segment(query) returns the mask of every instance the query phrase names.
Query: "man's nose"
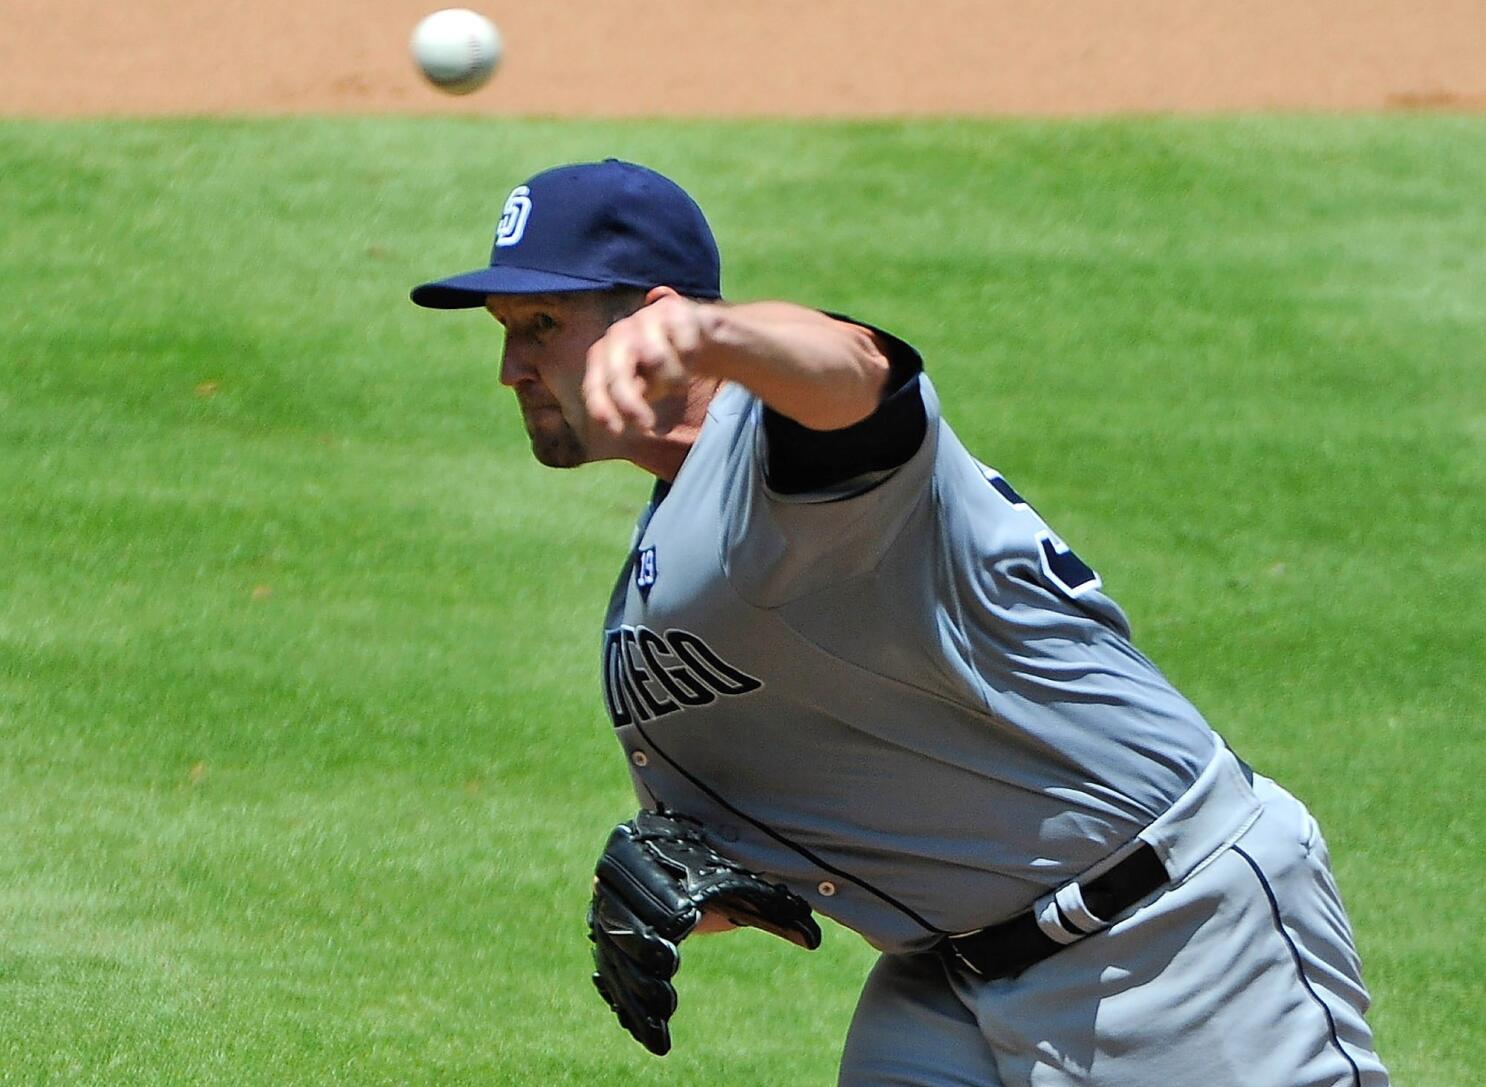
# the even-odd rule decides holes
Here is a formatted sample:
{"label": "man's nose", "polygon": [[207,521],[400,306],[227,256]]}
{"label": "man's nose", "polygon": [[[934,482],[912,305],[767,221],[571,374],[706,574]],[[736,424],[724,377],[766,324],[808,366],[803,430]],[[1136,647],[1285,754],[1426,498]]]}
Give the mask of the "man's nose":
{"label": "man's nose", "polygon": [[512,345],[509,338],[503,347],[499,375],[500,383],[508,387],[513,387],[523,380],[531,377],[534,372],[526,353]]}

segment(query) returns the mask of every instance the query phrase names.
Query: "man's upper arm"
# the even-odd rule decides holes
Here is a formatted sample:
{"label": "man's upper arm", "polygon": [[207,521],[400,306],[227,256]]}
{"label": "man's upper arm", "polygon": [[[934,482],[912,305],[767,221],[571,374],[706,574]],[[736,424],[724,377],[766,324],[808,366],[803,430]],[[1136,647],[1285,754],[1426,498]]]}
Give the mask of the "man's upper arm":
{"label": "man's upper arm", "polygon": [[890,370],[878,408],[869,417],[843,429],[824,431],[810,429],[770,409],[764,408],[765,474],[770,489],[782,495],[797,495],[830,490],[853,479],[872,480],[905,464],[921,446],[926,431],[927,419],[918,378],[923,368],[919,353],[905,342],[881,330],[832,313],[832,317],[867,329],[889,361]]}

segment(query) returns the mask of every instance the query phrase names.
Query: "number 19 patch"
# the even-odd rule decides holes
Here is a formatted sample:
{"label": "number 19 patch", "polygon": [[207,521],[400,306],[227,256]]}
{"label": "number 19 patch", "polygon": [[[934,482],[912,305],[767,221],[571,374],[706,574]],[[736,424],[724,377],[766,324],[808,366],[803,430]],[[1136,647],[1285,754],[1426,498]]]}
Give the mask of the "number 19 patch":
{"label": "number 19 patch", "polygon": [[657,580],[658,572],[656,550],[653,546],[643,549],[638,555],[635,570],[635,584],[643,599],[648,600],[649,592]]}

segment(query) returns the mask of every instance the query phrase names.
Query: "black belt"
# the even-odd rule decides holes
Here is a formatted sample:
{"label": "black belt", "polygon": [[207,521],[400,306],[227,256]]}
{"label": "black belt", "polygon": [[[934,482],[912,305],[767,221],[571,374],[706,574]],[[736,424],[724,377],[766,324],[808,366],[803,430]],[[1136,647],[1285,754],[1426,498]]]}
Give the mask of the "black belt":
{"label": "black belt", "polygon": [[[1068,945],[1054,940],[1042,931],[1032,910],[1006,921],[965,935],[946,938],[938,947],[951,964],[966,966],[979,975],[992,979],[1013,977]],[[1079,885],[1083,900],[1090,913],[1107,922],[1168,883],[1169,877],[1157,853],[1150,845],[1143,843],[1133,852],[1102,875]],[[1063,917],[1063,928],[1074,933],[1081,931]]]}
{"label": "black belt", "polygon": [[[937,947],[944,958],[953,965],[965,965],[978,974],[990,979],[1014,977],[1068,945],[1049,938],[1038,924],[1035,912],[1030,910],[1007,921],[964,935],[944,938]],[[1144,842],[1135,851],[1101,875],[1078,886],[1089,913],[1106,922],[1169,883],[1169,876],[1154,849]],[[1253,785],[1254,771],[1229,748],[1246,780]],[[1085,934],[1059,911],[1060,927],[1072,933]]]}

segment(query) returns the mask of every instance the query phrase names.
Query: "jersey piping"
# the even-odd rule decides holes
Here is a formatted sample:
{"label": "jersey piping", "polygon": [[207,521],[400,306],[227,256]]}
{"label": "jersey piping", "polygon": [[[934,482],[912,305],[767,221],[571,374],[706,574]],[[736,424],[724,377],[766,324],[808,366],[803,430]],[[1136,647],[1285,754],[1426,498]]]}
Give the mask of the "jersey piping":
{"label": "jersey piping", "polygon": [[780,832],[742,811],[680,764],[656,742],[637,720],[633,725],[649,746],[690,783],[723,808],[819,868],[850,882],[897,910],[934,935],[949,935],[946,931],[933,925],[914,910],[868,882],[827,862],[807,848],[796,843]]}
{"label": "jersey piping", "polygon": [[1325,1018],[1330,1041],[1351,1069],[1353,1087],[1361,1087],[1361,1072],[1356,1062],[1342,1045],[1331,1009],[1317,993],[1306,975],[1300,954],[1288,932],[1284,928],[1277,898],[1262,870],[1255,860],[1241,848],[1234,846],[1233,850],[1251,868],[1264,892],[1276,930],[1284,942],[1293,961],[1299,980],[1309,996],[1320,1008]]}

